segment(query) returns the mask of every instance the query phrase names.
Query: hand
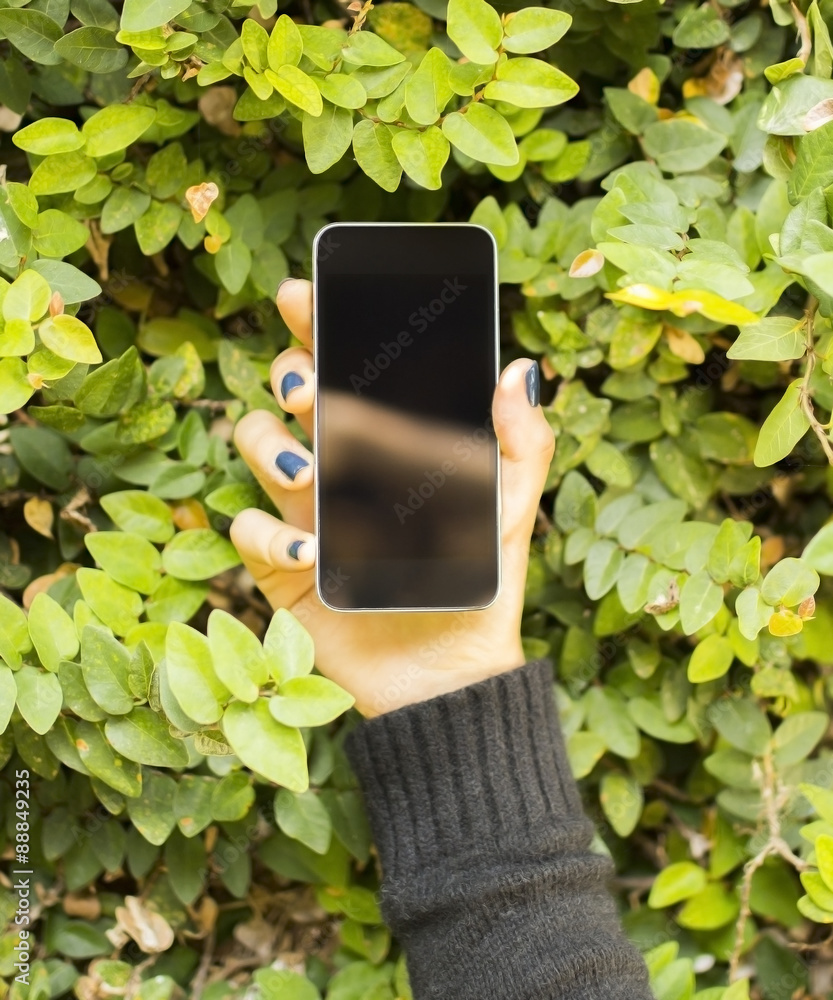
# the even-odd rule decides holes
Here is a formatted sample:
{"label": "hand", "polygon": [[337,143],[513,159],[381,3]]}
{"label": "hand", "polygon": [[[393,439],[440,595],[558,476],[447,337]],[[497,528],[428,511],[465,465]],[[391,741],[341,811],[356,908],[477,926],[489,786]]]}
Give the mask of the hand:
{"label": "hand", "polygon": [[[531,406],[526,389],[526,377],[533,362],[519,358],[504,369],[494,396],[492,414],[501,454],[502,538],[503,579],[500,597],[487,609],[472,612],[343,614],[325,607],[317,597],[314,584],[315,540],[313,529],[313,458],[281,420],[267,411],[252,411],[238,422],[234,438],[239,451],[285,520],[281,521],[258,509],[244,510],[234,521],[230,534],[245,564],[273,608],[287,607],[313,635],[318,669],[353,695],[358,709],[370,717],[468,685],[523,664],[520,629],[530,539],[553,452],[553,434],[539,405]],[[303,346],[286,349],[272,365],[272,388],[282,409],[294,415],[311,439],[315,387],[312,356],[312,285],[306,280],[290,280],[281,285],[276,301],[285,322]]]}

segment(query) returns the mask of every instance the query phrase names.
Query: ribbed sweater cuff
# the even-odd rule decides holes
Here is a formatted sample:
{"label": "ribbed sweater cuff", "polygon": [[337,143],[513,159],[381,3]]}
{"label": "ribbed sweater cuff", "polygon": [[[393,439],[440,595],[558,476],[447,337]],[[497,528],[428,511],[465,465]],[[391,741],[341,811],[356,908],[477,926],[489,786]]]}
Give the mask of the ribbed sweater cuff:
{"label": "ribbed sweater cuff", "polygon": [[552,666],[543,659],[473,685],[363,722],[348,738],[346,750],[362,786],[386,881],[395,883],[429,871],[439,858],[445,866],[464,868],[471,854],[482,860],[491,853],[504,860],[538,856],[543,845],[558,850],[560,840],[573,843],[578,833],[589,829],[567,759],[555,708]]}

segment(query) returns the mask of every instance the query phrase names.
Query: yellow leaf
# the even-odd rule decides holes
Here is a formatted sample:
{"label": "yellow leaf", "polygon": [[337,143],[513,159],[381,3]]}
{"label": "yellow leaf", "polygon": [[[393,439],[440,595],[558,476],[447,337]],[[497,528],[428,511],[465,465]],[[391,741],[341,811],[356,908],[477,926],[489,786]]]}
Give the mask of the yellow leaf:
{"label": "yellow leaf", "polygon": [[690,364],[701,364],[705,359],[705,352],[696,339],[687,331],[671,326],[665,326],[664,331],[670,352]]}
{"label": "yellow leaf", "polygon": [[648,67],[644,67],[628,84],[628,90],[654,106],[657,104],[660,94],[660,83],[655,73]]}
{"label": "yellow leaf", "polygon": [[223,245],[223,240],[218,236],[210,235],[205,237],[204,242],[204,249],[210,254],[216,254]]}
{"label": "yellow leaf", "polygon": [[188,498],[178,502],[171,507],[174,524],[181,530],[211,527],[208,517],[202,504],[196,498]]}
{"label": "yellow leaf", "polygon": [[670,309],[675,315],[682,317],[695,313],[699,313],[712,321],[729,325],[744,325],[759,322],[759,317],[743,306],[729,301],[710,291],[695,289],[687,289],[673,293]]}
{"label": "yellow leaf", "polygon": [[54,512],[50,503],[37,497],[32,497],[25,502],[23,510],[26,523],[45,538],[53,539],[52,527],[54,522]]}
{"label": "yellow leaf", "polygon": [[802,618],[790,610],[786,609],[782,609],[771,616],[768,625],[769,630],[772,635],[783,637],[792,636],[801,632],[804,624]]}
{"label": "yellow leaf", "polygon": [[666,311],[675,300],[674,293],[646,284],[635,284],[622,289],[616,292],[608,293],[607,297],[612,300],[647,309]]}
{"label": "yellow leaf", "polygon": [[598,249],[588,249],[578,254],[575,258],[570,268],[569,273],[570,277],[577,278],[585,278],[590,277],[598,273],[603,268],[605,261],[604,255]]}

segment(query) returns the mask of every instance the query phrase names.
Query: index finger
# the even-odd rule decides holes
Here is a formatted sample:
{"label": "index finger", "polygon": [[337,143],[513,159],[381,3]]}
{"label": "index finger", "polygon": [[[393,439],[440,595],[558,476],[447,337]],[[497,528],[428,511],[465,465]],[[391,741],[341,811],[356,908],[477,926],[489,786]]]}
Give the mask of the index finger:
{"label": "index finger", "polygon": [[312,283],[305,279],[288,278],[283,281],[277,290],[276,301],[280,313],[292,334],[310,350],[312,346]]}

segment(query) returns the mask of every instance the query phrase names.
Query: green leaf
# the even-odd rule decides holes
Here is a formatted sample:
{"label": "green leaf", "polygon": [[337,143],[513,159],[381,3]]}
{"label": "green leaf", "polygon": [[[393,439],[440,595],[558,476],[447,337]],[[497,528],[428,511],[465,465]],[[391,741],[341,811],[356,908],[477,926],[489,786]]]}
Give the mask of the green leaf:
{"label": "green leaf", "polygon": [[128,490],[107,494],[101,497],[101,505],[110,518],[124,531],[138,534],[152,542],[163,543],[169,540],[174,534],[172,511],[164,501],[144,491],[138,490]]}
{"label": "green leaf", "polygon": [[727,353],[728,358],[740,360],[760,360],[777,361],[794,360],[803,357],[806,349],[803,321],[785,317],[768,317],[753,325],[741,327],[739,335]]}
{"label": "green leaf", "polygon": [[59,357],[79,363],[97,364],[103,360],[91,330],[75,316],[64,314],[53,317],[49,317],[40,324],[38,331],[44,345]]}
{"label": "green leaf", "polygon": [[6,665],[0,663],[0,733],[6,733],[14,708],[17,695],[17,689],[14,672]]}
{"label": "green leaf", "polygon": [[280,829],[289,837],[302,843],[318,854],[326,854],[330,845],[332,834],[332,824],[329,814],[318,796],[310,791],[295,793],[284,788],[276,792],[274,802],[274,812],[276,821]]}
{"label": "green leaf", "polygon": [[168,840],[176,824],[173,814],[173,804],[178,784],[171,776],[149,770],[140,795],[127,801],[127,810],[131,823],[148,842],[156,846],[161,846]]}
{"label": "green leaf", "polygon": [[670,864],[658,873],[652,885],[647,904],[653,909],[662,909],[688,899],[702,891],[707,886],[707,872],[694,862],[683,861]]}
{"label": "green leaf", "polygon": [[168,627],[166,638],[165,655],[166,674],[171,691],[184,712],[195,721],[204,725],[209,725],[219,720],[222,714],[222,706],[231,694],[215,673],[208,639],[200,633],[186,625],[175,622]]}
{"label": "green leaf", "polygon": [[800,558],[785,558],[775,565],[766,576],[761,588],[761,595],[766,603],[773,606],[782,605],[792,608],[817,592],[820,582],[818,574]]}
{"label": "green leaf", "polygon": [[816,862],[819,868],[820,875],[828,889],[833,890],[833,836],[823,834],[816,838],[815,843]]}
{"label": "green leaf", "polygon": [[243,772],[234,772],[227,775],[216,786],[211,797],[211,812],[214,819],[223,822],[233,822],[241,820],[245,817],[255,800],[255,791],[252,785],[251,776]]}
{"label": "green leaf", "polygon": [[81,660],[86,686],[95,702],[110,715],[125,715],[133,709],[134,701],[129,681],[130,656],[125,648],[107,629],[92,625],[88,625],[83,628],[81,647]]}
{"label": "green leaf", "polygon": [[627,705],[627,709],[631,718],[641,730],[656,739],[674,743],[685,743],[692,742],[696,737],[695,731],[687,719],[683,718],[675,722],[669,722],[662,709],[656,702],[644,697],[631,698]]}
{"label": "green leaf", "polygon": [[28,370],[26,364],[17,357],[0,358],[0,414],[8,414],[21,407],[31,398],[34,388],[28,379]]}
{"label": "green leaf", "polygon": [[350,708],[354,703],[354,698],[333,682],[321,676],[301,676],[288,679],[280,684],[279,693],[269,699],[269,710],[274,718],[285,725],[297,727],[320,726],[332,721]]}
{"label": "green leaf", "polygon": [[73,121],[63,118],[43,117],[12,134],[12,142],[21,149],[40,156],[71,152],[85,145],[85,139]]}
{"label": "green leaf", "polygon": [[402,63],[406,57],[387,43],[378,35],[365,30],[350,34],[342,50],[342,54],[345,61],[360,67],[389,67]]}
{"label": "green leaf", "polygon": [[278,784],[297,792],[305,792],[308,786],[308,778],[305,746],[299,730],[279,724],[271,715],[268,706],[268,699],[261,698],[251,706],[234,700],[228,707],[222,718],[223,731],[234,751],[243,763],[253,771]]}
{"label": "green leaf", "polygon": [[114,749],[128,759],[148,766],[171,768],[184,767],[189,761],[188,750],[183,742],[172,737],[166,724],[156,712],[144,707],[136,707],[128,714],[116,719],[109,719],[105,725],[105,736]]}
{"label": "green leaf", "polygon": [[122,30],[131,32],[146,31],[163,25],[178,16],[190,6],[190,0],[125,0],[120,21]]}
{"label": "green leaf", "polygon": [[735,921],[740,908],[738,897],[734,892],[729,892],[721,883],[712,883],[703,888],[697,895],[689,898],[676,917],[677,922],[685,928],[695,930],[715,930]]}
{"label": "green leaf", "polygon": [[217,253],[214,258],[217,274],[226,290],[234,295],[241,291],[249,275],[252,264],[252,253],[243,241],[235,238],[224,244]]}
{"label": "green leaf", "polygon": [[802,562],[816,571],[826,575],[833,575],[833,521],[822,527],[810,541],[802,554]]}
{"label": "green leaf", "polygon": [[567,740],[567,751],[572,773],[577,780],[587,776],[604,754],[606,747],[605,740],[595,733],[580,731],[572,734]]}
{"label": "green leaf", "polygon": [[426,54],[413,74],[408,81],[405,90],[405,102],[408,113],[418,124],[431,125],[437,121],[454,92],[449,82],[450,61],[443,51],[433,46]]}
{"label": "green leaf", "polygon": [[674,31],[672,36],[674,44],[680,48],[687,49],[711,49],[728,40],[730,34],[728,25],[720,15],[713,7],[706,3],[699,7],[687,10]]}
{"label": "green leaf", "polygon": [[52,291],[58,291],[65,304],[77,304],[96,297],[101,294],[101,286],[93,279],[75,266],[63,261],[40,259],[32,263],[32,268],[45,278]]}
{"label": "green leaf", "polygon": [[75,575],[85,600],[98,618],[118,635],[125,635],[136,625],[138,617],[142,614],[143,602],[138,593],[118,583],[102,571],[88,568],[80,568]]}
{"label": "green leaf", "polygon": [[209,529],[189,529],[177,533],[166,546],[162,554],[162,563],[166,572],[182,580],[198,581],[208,579],[240,564],[240,558],[231,542],[224,537]]}
{"label": "green leaf", "polygon": [[498,64],[496,78],[485,86],[485,97],[490,100],[501,101],[523,108],[536,108],[557,106],[572,98],[578,91],[578,85],[554,66],[542,60],[524,57],[517,57]]}
{"label": "green leaf", "polygon": [[541,51],[560,41],[572,23],[572,17],[565,12],[544,7],[532,6],[505,14],[503,48],[509,52],[527,54]]}
{"label": "green leaf", "polygon": [[647,128],[643,137],[645,153],[655,159],[661,170],[676,174],[698,171],[708,165],[726,146],[727,140],[725,136],[689,120],[669,119],[654,123]]}
{"label": "green leaf", "polygon": [[33,233],[33,246],[38,253],[46,257],[63,258],[83,247],[89,238],[89,230],[83,224],[64,212],[56,209],[47,209],[38,215],[37,225]]}
{"label": "green leaf", "polygon": [[314,664],[314,645],[310,634],[288,610],[281,608],[272,617],[263,642],[263,647],[267,655],[270,674],[280,683],[298,677],[302,677],[310,673]]}
{"label": "green leaf", "polygon": [[89,72],[99,74],[107,74],[115,72],[127,65],[128,53],[124,47],[118,44],[113,33],[105,28],[96,26],[82,26],[62,36],[55,45],[55,51],[68,62]]}
{"label": "green leaf", "polygon": [[277,70],[266,69],[266,78],[282,97],[309,115],[317,118],[324,109],[324,103],[321,99],[321,93],[314,79],[296,66],[286,65]]}
{"label": "green leaf", "polygon": [[603,539],[594,543],[588,552],[584,565],[584,584],[588,597],[592,600],[598,600],[614,587],[618,578],[625,556],[624,551],[614,542],[608,539]]}
{"label": "green leaf", "polygon": [[82,133],[86,141],[85,153],[93,157],[102,157],[124,150],[143,135],[155,120],[156,113],[153,108],[136,104],[114,104],[103,108],[93,114],[82,126]]}
{"label": "green leaf", "polygon": [[275,23],[268,41],[267,56],[269,67],[277,73],[284,66],[297,66],[303,53],[303,41],[298,27],[292,19],[286,14],[281,14]]}
{"label": "green leaf", "polygon": [[[317,82],[323,98],[342,109],[355,109],[362,108],[367,102],[367,93],[360,81],[351,75],[340,73],[332,73]],[[307,152],[305,142],[305,153]]]}
{"label": "green leaf", "polygon": [[151,594],[160,583],[161,556],[152,543],[140,535],[123,532],[100,531],[87,533],[84,540],[87,547],[100,567],[119,583],[145,594]]}
{"label": "green leaf", "polygon": [[48,732],[57,718],[62,706],[63,699],[60,681],[54,673],[43,671],[25,664],[14,676],[17,692],[17,707],[26,723],[37,733],[42,735]]}
{"label": "green leaf", "polygon": [[417,183],[430,190],[439,190],[442,185],[441,174],[450,153],[449,142],[439,128],[433,126],[423,131],[404,129],[397,130],[392,139],[392,148],[404,171]]}
{"label": "green leaf", "polygon": [[466,155],[478,161],[499,166],[512,166],[519,162],[519,152],[510,127],[505,118],[492,108],[482,103],[470,105],[465,113],[453,112],[444,118],[442,126],[443,132],[453,146]]}
{"label": "green leaf", "polygon": [[27,269],[21,273],[7,289],[2,305],[3,318],[7,321],[19,319],[35,322],[47,311],[51,295],[51,291],[46,281],[40,274],[33,270]]}
{"label": "green leaf", "polygon": [[816,188],[827,187],[833,179],[833,150],[830,145],[833,138],[833,123],[828,123],[804,136],[798,145],[798,153],[789,182],[789,196],[793,204],[808,197]]}
{"label": "green leaf", "polygon": [[28,627],[32,642],[42,664],[51,672],[57,672],[62,659],[73,660],[79,650],[79,642],[73,621],[64,609],[44,591],[35,595],[29,610]]}
{"label": "green leaf", "polygon": [[0,32],[25,56],[42,65],[57,65],[62,61],[60,55],[56,50],[56,44],[62,36],[62,31],[57,22],[39,10],[32,8],[23,9],[7,7],[0,9]]}
{"label": "green leaf", "polygon": [[268,669],[262,647],[255,634],[240,621],[222,610],[216,608],[208,617],[208,639],[215,671],[220,681],[224,683],[233,696],[245,702],[254,702],[258,698],[259,690],[268,680]]}
{"label": "green leaf", "polygon": [[449,37],[471,63],[491,64],[497,61],[497,50],[501,43],[503,35],[503,30],[500,17],[495,9],[485,0],[449,0],[447,12],[447,32]]}
{"label": "green leaf", "polygon": [[325,102],[322,112],[319,116],[304,114],[302,127],[305,157],[310,171],[315,174],[322,173],[340,160],[349,148],[353,135],[353,116],[350,111]]}
{"label": "green leaf", "polygon": [[607,686],[603,687],[593,686],[587,691],[588,713],[588,724],[590,729],[604,740],[609,750],[626,759],[634,759],[639,755],[640,741],[638,730],[627,714],[624,699],[615,689]]}
{"label": "green leaf", "polygon": [[139,247],[144,255],[151,256],[163,250],[171,241],[175,237],[183,217],[181,208],[172,202],[153,200],[148,208],[134,223],[134,229]]}
{"label": "green leaf", "polygon": [[395,191],[399,184],[402,170],[392,146],[392,138],[391,129],[383,123],[375,123],[363,118],[354,128],[352,142],[357,163],[367,175],[386,191]]}
{"label": "green leaf", "polygon": [[701,570],[686,581],[680,593],[680,622],[686,635],[693,634],[710,622],[719,612],[723,602],[723,591],[711,578],[707,570]]}
{"label": "green leaf", "polygon": [[713,634],[702,640],[695,648],[689,661],[687,672],[688,679],[693,683],[704,683],[724,676],[728,671],[734,659],[734,652],[731,642],[723,636]]}
{"label": "green leaf", "polygon": [[600,787],[600,800],[603,812],[614,830],[621,837],[628,837],[635,829],[641,815],[644,801],[641,785],[633,776],[615,772],[604,775]]}
{"label": "green leaf", "polygon": [[771,727],[766,715],[754,701],[748,698],[742,699],[727,697],[713,703],[709,710],[709,718],[719,733],[729,744],[754,756],[762,755],[772,734]]}
{"label": "green leaf", "polygon": [[830,722],[826,712],[812,711],[803,711],[787,717],[778,727],[773,738],[774,760],[777,767],[787,767],[798,763],[808,757],[824,735]]}
{"label": "green leaf", "polygon": [[37,480],[58,491],[63,491],[68,487],[73,466],[72,456],[63,438],[51,431],[42,428],[18,426],[11,429],[9,436],[17,459],[26,471]]}
{"label": "green leaf", "polygon": [[189,774],[182,774],[177,781],[177,785],[173,803],[173,812],[180,830],[186,838],[196,836],[211,824],[212,817],[212,794],[220,785],[214,779],[206,776]]}
{"label": "green leaf", "polygon": [[754,463],[758,468],[770,466],[788,456],[810,427],[808,418],[802,406],[802,379],[796,379],[789,386],[781,399],[768,415],[761,428],[754,454]]}
{"label": "green leaf", "polygon": [[103,207],[101,217],[101,229],[104,234],[112,234],[120,231],[133,224],[144,215],[151,203],[151,196],[147,192],[132,188],[116,186],[108,197]]}

